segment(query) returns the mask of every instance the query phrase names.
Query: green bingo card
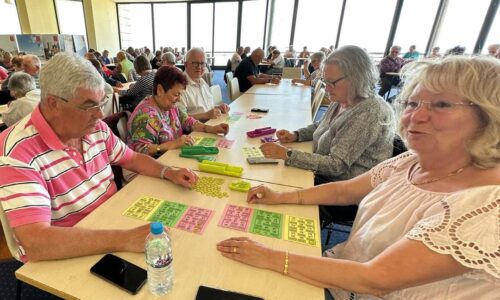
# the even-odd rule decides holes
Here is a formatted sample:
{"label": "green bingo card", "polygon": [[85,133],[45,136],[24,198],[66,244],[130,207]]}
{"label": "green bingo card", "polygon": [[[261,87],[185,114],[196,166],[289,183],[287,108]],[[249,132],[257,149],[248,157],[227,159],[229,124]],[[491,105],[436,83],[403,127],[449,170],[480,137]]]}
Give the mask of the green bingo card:
{"label": "green bingo card", "polygon": [[154,213],[148,220],[155,222],[161,222],[163,225],[171,227],[175,226],[178,221],[186,210],[188,206],[184,204],[171,202],[167,201],[163,201],[159,207],[158,207]]}
{"label": "green bingo card", "polygon": [[283,215],[279,213],[272,212],[256,209],[255,208],[250,226],[250,232],[252,233],[276,238],[281,239],[282,233]]}

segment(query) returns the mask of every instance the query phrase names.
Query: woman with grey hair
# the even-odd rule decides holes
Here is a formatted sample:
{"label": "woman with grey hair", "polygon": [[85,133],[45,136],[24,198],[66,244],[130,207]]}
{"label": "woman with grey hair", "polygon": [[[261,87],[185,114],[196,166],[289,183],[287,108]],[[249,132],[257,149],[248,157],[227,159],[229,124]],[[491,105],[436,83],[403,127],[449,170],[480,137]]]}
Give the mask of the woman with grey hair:
{"label": "woman with grey hair", "polygon": [[308,69],[309,67],[309,62],[307,59],[304,63],[303,67],[303,71],[305,79],[292,79],[292,84],[300,83],[309,86],[315,86],[316,81],[321,79],[321,70],[320,68],[325,58],[325,54],[322,52],[315,52],[310,58],[310,65],[314,68],[314,72],[310,73]]}
{"label": "woman with grey hair", "polygon": [[175,55],[171,52],[165,52],[161,57],[161,62],[163,66],[168,66],[175,67],[176,63],[176,59]]}
{"label": "woman with grey hair", "polygon": [[122,90],[114,87],[114,91],[119,93],[123,97],[120,101],[126,109],[132,112],[139,102],[148,96],[152,95],[153,87],[153,83],[156,72],[156,70],[152,70],[151,65],[147,58],[143,55],[139,55],[134,61],[134,65],[136,72],[141,76],[133,85],[132,83],[128,90]]}
{"label": "woman with grey hair", "polygon": [[31,113],[40,102],[40,90],[36,88],[35,79],[30,75],[23,72],[17,72],[12,75],[9,81],[8,86],[11,96],[16,99],[9,103],[8,110],[2,113],[2,120],[7,126],[11,126],[27,115]]}
{"label": "woman with grey hair", "polygon": [[411,150],[378,165],[369,171],[351,180],[331,183],[300,191],[277,193],[264,186],[254,187],[248,194],[248,202],[274,204],[280,203],[349,205],[359,203],[359,210],[348,240],[325,252],[325,258],[309,257],[272,249],[247,238],[232,238],[219,243],[217,248],[226,257],[257,267],[272,270],[319,287],[329,288],[335,299],[489,299],[497,299],[500,294],[500,237],[499,233],[500,215],[500,88],[500,61],[489,57],[449,57],[441,60],[416,61],[403,67],[402,73],[405,85],[398,97],[401,108],[400,133]]}
{"label": "woman with grey hair", "polygon": [[[373,91],[378,78],[378,73],[369,56],[364,50],[356,46],[344,46],[334,51],[324,63],[323,79],[329,99],[331,103],[322,120],[295,131],[283,130],[277,131],[276,135],[281,144],[275,143],[265,143],[260,147],[266,158],[283,159],[286,165],[313,171],[315,175],[315,184],[341,180],[351,179],[369,170],[392,155],[394,132],[394,118],[392,108],[380,97]],[[357,207],[351,207],[345,210],[341,209],[331,209],[331,213],[336,220],[352,220]],[[287,147],[284,143],[300,142],[313,141],[313,153],[304,152]]]}

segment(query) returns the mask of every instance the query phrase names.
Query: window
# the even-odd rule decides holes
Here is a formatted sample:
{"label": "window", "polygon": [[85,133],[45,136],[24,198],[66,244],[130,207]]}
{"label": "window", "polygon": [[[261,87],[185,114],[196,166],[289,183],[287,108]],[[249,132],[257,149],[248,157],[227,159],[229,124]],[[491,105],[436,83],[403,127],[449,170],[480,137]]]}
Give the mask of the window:
{"label": "window", "polygon": [[376,1],[370,0],[348,0],[346,5],[341,35],[340,34],[339,46],[346,45],[356,45],[365,49],[369,52],[383,53],[385,49],[388,38],[397,0],[380,0]]}
{"label": "window", "polygon": [[323,47],[328,47],[335,44],[342,5],[343,0],[301,0],[298,7],[297,18],[295,30],[294,44],[296,52],[300,52],[304,46],[307,46],[310,52],[317,52]]}
{"label": "window", "polygon": [[85,37],[85,41],[87,41],[86,28],[85,22],[83,5],[82,1],[60,0],[56,0],[55,3],[57,15],[59,29],[61,34],[82,35]]}
{"label": "window", "polygon": [[407,0],[404,1],[397,29],[394,40],[394,45],[402,46],[402,53],[405,54],[411,45],[415,45],[422,56],[424,54],[432,28],[439,4],[439,0],[426,1],[425,5],[422,4],[422,0]]}
{"label": "window", "polygon": [[186,3],[174,3],[170,4],[153,4],[154,9],[155,43],[157,50],[160,46],[176,48],[180,51],[182,47],[187,47],[187,7]]}
{"label": "window", "polygon": [[253,1],[243,1],[242,13],[241,36],[241,47],[249,46],[253,49],[258,47],[262,47],[263,42],[264,32],[266,4],[266,0],[257,0]]}
{"label": "window", "polygon": [[[290,41],[292,22],[294,6],[294,0],[281,0],[277,1],[274,1],[274,14],[272,17],[272,26],[270,30],[269,37],[269,43],[284,52],[289,47]],[[272,3],[270,0],[270,5]]]}
{"label": "window", "polygon": [[212,41],[213,19],[213,3],[208,3],[196,4],[192,3],[191,6],[191,47],[202,47],[207,52],[212,52]]}
{"label": "window", "polygon": [[8,4],[4,1],[0,1],[0,34],[22,34],[18,16],[16,5],[14,1],[10,4]]}
{"label": "window", "polygon": [[123,50],[129,47],[140,48],[145,46],[153,50],[152,19],[151,12],[151,4],[118,4],[118,11],[121,46]]}
{"label": "window", "polygon": [[237,35],[238,7],[238,2],[222,2],[218,3],[215,3],[214,42],[214,65],[226,65],[228,58],[229,60],[234,52],[235,52]]}
{"label": "window", "polygon": [[483,48],[482,51],[483,54],[488,54],[488,46],[493,44],[497,44],[500,43],[500,10],[497,10],[497,12],[494,20],[490,29]]}
{"label": "window", "polygon": [[[459,0],[449,0],[444,16],[438,36],[435,43],[436,46],[440,46],[442,50],[450,49],[458,45],[465,46],[465,53],[472,53],[486,15],[490,0],[463,1]],[[467,11],[467,15],[463,13]]]}

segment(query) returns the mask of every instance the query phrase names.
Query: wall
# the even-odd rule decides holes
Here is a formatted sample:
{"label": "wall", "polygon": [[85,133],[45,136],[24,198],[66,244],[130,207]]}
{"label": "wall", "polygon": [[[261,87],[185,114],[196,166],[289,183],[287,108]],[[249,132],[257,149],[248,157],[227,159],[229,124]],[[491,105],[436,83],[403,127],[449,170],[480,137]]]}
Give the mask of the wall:
{"label": "wall", "polygon": [[53,0],[17,0],[16,3],[18,10],[22,33],[27,34],[57,34],[58,31],[56,15]]}
{"label": "wall", "polygon": [[86,22],[89,47],[101,52],[105,49],[109,50],[111,56],[115,56],[115,55],[119,49],[118,24],[115,1],[110,0],[83,0]]}

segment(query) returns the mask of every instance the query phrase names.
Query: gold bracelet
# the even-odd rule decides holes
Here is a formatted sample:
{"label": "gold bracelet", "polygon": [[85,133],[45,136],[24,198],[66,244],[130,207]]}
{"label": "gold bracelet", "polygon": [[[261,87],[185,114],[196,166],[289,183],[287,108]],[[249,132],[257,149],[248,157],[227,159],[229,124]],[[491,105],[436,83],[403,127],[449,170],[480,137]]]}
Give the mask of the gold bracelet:
{"label": "gold bracelet", "polygon": [[297,204],[302,205],[303,205],[303,199],[304,201],[302,194],[302,190],[296,190],[297,192],[298,197]]}
{"label": "gold bracelet", "polygon": [[284,266],[283,275],[288,275],[289,259],[289,255],[288,251],[285,251],[285,255]]}

